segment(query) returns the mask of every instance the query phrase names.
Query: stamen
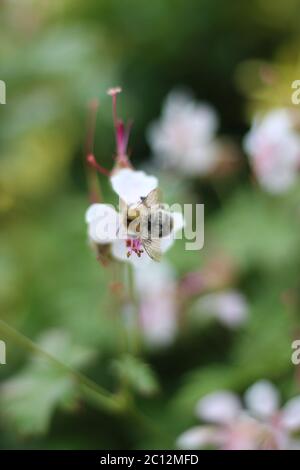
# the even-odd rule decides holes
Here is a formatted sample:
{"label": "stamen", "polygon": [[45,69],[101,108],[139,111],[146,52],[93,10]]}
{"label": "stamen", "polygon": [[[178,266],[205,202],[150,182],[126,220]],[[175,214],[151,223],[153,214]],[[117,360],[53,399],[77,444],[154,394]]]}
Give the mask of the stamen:
{"label": "stamen", "polygon": [[128,167],[128,159],[126,155],[130,131],[132,123],[131,122],[125,127],[123,120],[118,117],[117,110],[117,95],[123,90],[119,87],[115,87],[117,88],[112,88],[107,91],[108,95],[112,96],[113,117],[115,132],[116,145],[117,159],[118,161]]}
{"label": "stamen", "polygon": [[127,252],[127,258],[128,258],[134,253],[140,258],[142,254],[144,251],[142,248],[142,244],[140,240],[138,239],[127,239],[126,242],[126,247],[130,249]]}
{"label": "stamen", "polygon": [[116,131],[119,123],[119,119],[117,115],[117,95],[122,92],[122,91],[121,87],[116,87],[114,88],[110,88],[107,92],[108,95],[112,97],[113,111],[113,116],[114,124]]}

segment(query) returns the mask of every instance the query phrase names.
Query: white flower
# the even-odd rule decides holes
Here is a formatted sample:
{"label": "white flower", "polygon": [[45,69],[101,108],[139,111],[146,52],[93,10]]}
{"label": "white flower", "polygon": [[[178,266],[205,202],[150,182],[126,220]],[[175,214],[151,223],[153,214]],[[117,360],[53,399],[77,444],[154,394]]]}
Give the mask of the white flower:
{"label": "white flower", "polygon": [[88,235],[90,239],[94,242],[98,244],[103,244],[110,243],[113,238],[115,238],[117,233],[120,222],[119,215],[113,207],[107,204],[101,204],[92,204],[86,212],[85,217],[86,222],[88,225]]}
{"label": "white flower", "polygon": [[211,425],[197,426],[185,432],[178,438],[177,443],[179,447],[196,449],[211,446],[220,449],[234,450],[255,449],[265,450],[270,449],[299,449],[300,441],[295,438],[292,433],[300,430],[300,396],[292,399],[280,410],[279,405],[279,393],[269,381],[263,380],[256,383],[245,392],[245,400],[246,408],[243,408],[239,398],[231,392],[227,391],[214,392],[204,397],[197,403],[196,412],[198,416]]}
{"label": "white flower", "polygon": [[111,183],[114,190],[118,195],[128,206],[140,203],[141,197],[145,197],[154,189],[158,187],[158,181],[156,177],[147,175],[142,171],[135,171],[129,168],[125,168],[115,173],[111,178]]}
{"label": "white flower", "polygon": [[[113,207],[107,204],[92,204],[87,211],[85,217],[88,228],[89,239],[94,243],[98,245],[110,244],[111,248],[111,254],[117,259],[124,261],[129,261],[133,264],[138,266],[143,265],[153,260],[144,252],[138,256],[134,256],[142,249],[141,241],[136,237],[127,233],[127,229],[124,225],[122,214],[118,213]],[[124,168],[115,173],[111,178],[111,183],[113,188],[123,202],[130,207],[138,205],[141,201],[141,197],[147,196],[149,192],[156,188],[158,184],[157,179],[153,176],[149,176],[141,171],[135,171],[128,168]],[[183,229],[184,223],[182,213],[172,213],[174,224],[171,234],[161,239],[160,249],[163,253],[171,247],[174,241],[175,232]],[[132,254],[128,259],[128,252]]]}
{"label": "white flower", "polygon": [[229,327],[234,328],[242,324],[247,320],[248,314],[248,306],[245,297],[240,292],[233,290],[229,290],[223,292],[211,293],[203,295],[196,303],[196,310],[199,314],[218,318],[222,323]]}
{"label": "white flower", "polygon": [[253,415],[263,419],[270,419],[277,414],[280,425],[285,431],[295,431],[300,430],[300,396],[297,396],[289,400],[281,410],[279,408],[279,394],[276,388],[268,380],[261,380],[248,389],[245,394],[245,403]]}
{"label": "white flower", "polygon": [[209,422],[217,422],[225,423],[233,421],[238,415],[241,407],[240,401],[236,395],[228,391],[227,390],[215,392],[206,396],[201,400],[198,403],[196,407],[196,414],[202,419]]}
{"label": "white flower", "polygon": [[274,110],[263,116],[256,116],[253,122],[252,128],[246,136],[244,142],[244,147],[250,158],[250,162],[261,185],[265,190],[271,193],[281,193],[287,190],[295,183],[300,165],[300,137],[297,133],[294,128],[292,112],[284,108]]}
{"label": "white flower", "polygon": [[148,140],[156,159],[156,162],[163,167],[176,169],[188,175],[206,175],[213,169],[217,161],[217,151],[214,139],[218,123],[216,114],[212,107],[204,103],[199,103],[193,100],[188,94],[177,91],[172,91],[165,100],[162,116],[159,120],[155,122],[149,127],[148,134]]}
{"label": "white flower", "polygon": [[245,403],[247,407],[252,413],[253,415],[258,417],[267,418],[271,417],[274,412],[278,409],[279,403],[279,396],[278,392],[274,386],[269,382],[265,380],[261,380],[253,385],[246,391],[245,396]]}
{"label": "white flower", "polygon": [[136,290],[139,300],[139,307],[140,323],[146,343],[153,347],[168,346],[175,338],[177,331],[177,313],[176,290],[175,274],[171,265],[164,261],[160,263],[150,263],[146,270],[141,266],[137,266],[134,270],[134,275]]}
{"label": "white flower", "polygon": [[224,390],[207,395],[198,402],[196,408],[196,413],[200,418],[210,424],[195,427],[183,433],[177,440],[178,447],[186,449],[198,449],[210,447],[227,450],[247,450],[255,449],[262,430],[260,425],[250,416],[243,411],[241,403],[239,399],[234,393]]}
{"label": "white flower", "polygon": [[285,405],[283,409],[282,420],[284,427],[292,431],[300,429],[300,397],[298,396],[288,401],[286,405]]}
{"label": "white flower", "polygon": [[215,426],[195,426],[181,434],[177,440],[177,446],[181,449],[185,449],[194,450],[209,447],[213,445],[216,447],[220,446],[222,442],[222,434],[219,434]]}

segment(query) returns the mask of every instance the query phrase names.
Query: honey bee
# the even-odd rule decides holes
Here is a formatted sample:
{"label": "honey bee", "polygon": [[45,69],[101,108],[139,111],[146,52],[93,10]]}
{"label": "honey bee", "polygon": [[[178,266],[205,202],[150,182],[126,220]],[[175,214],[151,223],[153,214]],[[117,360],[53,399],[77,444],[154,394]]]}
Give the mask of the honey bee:
{"label": "honey bee", "polygon": [[[161,238],[165,237],[170,234],[173,228],[173,219],[172,215],[161,202],[161,193],[159,189],[154,189],[145,197],[141,197],[141,202],[133,208],[129,207],[126,208],[125,217],[125,223],[129,232],[134,234],[140,241],[142,246],[150,258],[156,261],[160,261],[161,257]],[[140,252],[137,254],[140,256]]]}

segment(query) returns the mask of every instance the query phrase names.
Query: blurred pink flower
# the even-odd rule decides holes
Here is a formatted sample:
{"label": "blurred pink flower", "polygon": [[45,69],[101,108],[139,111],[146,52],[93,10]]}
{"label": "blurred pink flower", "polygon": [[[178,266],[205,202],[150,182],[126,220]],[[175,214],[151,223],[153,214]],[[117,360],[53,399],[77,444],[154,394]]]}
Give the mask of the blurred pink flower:
{"label": "blurred pink flower", "polygon": [[180,281],[179,287],[181,296],[189,298],[190,297],[198,296],[208,291],[216,291],[220,289],[224,289],[236,281],[236,268],[232,259],[222,252],[215,252],[214,256],[210,256],[206,261],[200,270],[186,273]]}
{"label": "blurred pink flower", "polygon": [[281,108],[273,110],[264,116],[256,116],[253,122],[252,127],[244,139],[244,147],[250,158],[250,163],[262,187],[267,191],[271,193],[281,193],[288,190],[295,182],[297,178],[300,165],[300,136],[295,129],[295,122],[293,119],[293,111],[286,108]]}
{"label": "blurred pink flower", "polygon": [[208,174],[213,170],[217,162],[217,151],[215,143],[215,135],[218,123],[216,112],[208,104],[196,102],[190,95],[179,91],[172,91],[167,97],[165,101],[161,118],[157,121],[151,124],[148,131],[148,140],[155,157],[157,163],[164,168],[173,168],[186,174],[191,176]]}
{"label": "blurred pink flower", "polygon": [[176,285],[175,274],[171,265],[164,261],[160,263],[152,262],[148,264],[146,269],[142,267],[136,266],[134,270],[135,284],[139,300],[139,306],[140,324],[146,343],[153,347],[160,347],[169,345],[175,338],[177,331],[177,316]]}
{"label": "blurred pink flower", "polygon": [[278,392],[272,384],[265,380],[261,380],[249,388],[245,394],[245,408],[243,408],[239,398],[233,393],[229,391],[220,391],[209,394],[200,400],[196,406],[196,413],[199,418],[211,424],[193,427],[179,436],[177,442],[178,448],[193,449],[212,447],[225,450],[266,450],[270,449],[279,450],[300,448],[300,440],[294,437],[293,433],[300,430],[300,396],[290,399],[283,408],[279,410],[279,397]]}
{"label": "blurred pink flower", "polygon": [[227,326],[233,328],[237,327],[245,322],[248,317],[248,306],[245,297],[239,292],[235,290],[227,290],[227,291],[205,294],[196,302],[195,307],[196,312],[204,316],[214,317]]}

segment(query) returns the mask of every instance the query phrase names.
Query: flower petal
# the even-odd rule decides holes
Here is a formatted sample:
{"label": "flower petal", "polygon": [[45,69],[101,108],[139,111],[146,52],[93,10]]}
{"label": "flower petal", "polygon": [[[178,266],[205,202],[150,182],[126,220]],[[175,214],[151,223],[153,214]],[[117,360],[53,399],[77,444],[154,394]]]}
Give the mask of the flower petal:
{"label": "flower petal", "polygon": [[170,249],[174,242],[174,237],[172,236],[167,236],[169,237],[165,237],[160,240],[160,248],[162,253],[164,253]]}
{"label": "flower petal", "polygon": [[86,221],[88,225],[88,234],[92,241],[102,244],[111,242],[111,241],[116,239],[119,222],[119,216],[115,209],[111,206],[106,204],[92,204],[88,209],[85,216]]}
{"label": "flower petal", "polygon": [[300,429],[300,396],[297,396],[287,402],[282,411],[282,420],[283,426],[287,429],[292,431]]}
{"label": "flower petal", "polygon": [[255,415],[262,418],[269,418],[275,413],[278,408],[279,404],[279,395],[277,390],[269,381],[265,380],[261,380],[253,385],[246,391],[245,396],[245,402],[248,409]]}
{"label": "flower petal", "polygon": [[186,431],[179,436],[176,442],[177,445],[180,449],[195,450],[211,446],[210,445],[219,446],[223,444],[220,434],[217,428],[213,426],[195,426]]}
{"label": "flower petal", "polygon": [[196,303],[196,308],[200,315],[203,315],[216,317],[227,326],[233,328],[240,325],[246,321],[248,313],[248,307],[244,296],[236,290],[229,290],[223,292],[211,293],[203,295]]}
{"label": "flower petal", "polygon": [[98,218],[102,217],[103,209],[104,204],[95,203],[95,204],[90,205],[85,214],[85,220],[87,224],[91,223],[94,220]]}
{"label": "flower petal", "polygon": [[156,177],[148,175],[142,171],[136,171],[126,168],[120,170],[115,174],[111,178],[111,183],[114,190],[123,201],[128,205],[136,204],[140,202],[141,197],[145,197],[154,189],[158,186],[158,181]]}
{"label": "flower petal", "polygon": [[293,116],[290,109],[286,108],[279,108],[272,111],[263,116],[257,115],[250,130],[244,140],[244,146],[246,151],[249,155],[251,165],[260,183],[265,190],[273,194],[285,192],[294,184],[297,179],[299,166],[299,158],[300,138],[294,126]]}
{"label": "flower petal", "polygon": [[177,332],[177,310],[175,273],[173,267],[164,261],[159,263],[155,262],[148,263],[146,270],[144,264],[137,266],[134,270],[134,276],[135,284],[140,306],[139,311],[140,322],[145,340],[148,345],[152,347],[160,347],[169,345],[174,339]]}
{"label": "flower petal", "polygon": [[139,258],[134,252],[128,259],[127,255],[128,249],[126,246],[126,240],[115,240],[112,244],[111,250],[113,257],[121,261],[125,261],[130,263],[137,267],[147,266],[150,262],[154,263],[149,256],[145,253],[143,253]]}
{"label": "flower petal", "polygon": [[185,225],[185,221],[182,213],[180,212],[172,212],[173,222],[173,231],[176,232],[182,229]]}
{"label": "flower petal", "polygon": [[192,97],[185,93],[178,91],[173,91],[168,96],[164,104],[163,112],[161,118],[152,124],[149,128],[147,137],[156,159],[157,164],[166,168],[174,168],[190,176],[209,173],[215,165],[217,160],[213,142],[218,123],[218,120],[215,112],[210,106],[205,103],[196,102]]}
{"label": "flower petal", "polygon": [[225,390],[212,393],[206,396],[199,401],[196,406],[196,412],[199,417],[209,422],[219,423],[226,424],[231,422],[237,417],[241,410],[241,406],[240,402],[238,398],[235,394]]}
{"label": "flower petal", "polygon": [[[222,450],[256,450],[260,449],[260,446],[272,445],[274,440],[272,428],[265,425],[265,423],[262,423],[244,413],[241,413],[231,426],[224,429],[224,436],[225,444],[222,448]],[[271,440],[271,444],[267,442]]]}

